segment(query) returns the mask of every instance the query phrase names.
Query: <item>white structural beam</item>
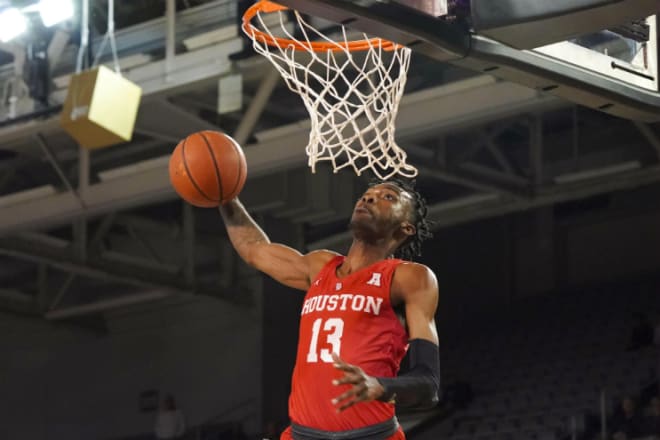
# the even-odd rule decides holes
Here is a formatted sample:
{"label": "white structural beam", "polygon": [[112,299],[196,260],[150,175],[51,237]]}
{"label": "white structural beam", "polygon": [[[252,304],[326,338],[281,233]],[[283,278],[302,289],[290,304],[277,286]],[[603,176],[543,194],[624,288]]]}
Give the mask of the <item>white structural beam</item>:
{"label": "white structural beam", "polygon": [[[102,181],[88,187],[83,199],[84,208],[72,193],[59,193],[48,197],[26,200],[5,206],[0,221],[0,234],[32,229],[57,226],[71,221],[76,218],[94,216],[151,203],[166,201],[176,197],[169,181],[168,168],[168,155],[123,168],[99,173]],[[432,130],[436,133],[450,130],[476,121],[495,120],[513,112],[523,112],[564,105],[556,99],[539,95],[535,91],[511,83],[497,82],[487,75],[426,90],[406,96],[401,105],[398,123],[401,140],[418,139]],[[307,162],[304,150],[309,134],[309,126],[307,121],[256,133],[257,143],[245,146],[249,175],[248,179],[302,166]]]}

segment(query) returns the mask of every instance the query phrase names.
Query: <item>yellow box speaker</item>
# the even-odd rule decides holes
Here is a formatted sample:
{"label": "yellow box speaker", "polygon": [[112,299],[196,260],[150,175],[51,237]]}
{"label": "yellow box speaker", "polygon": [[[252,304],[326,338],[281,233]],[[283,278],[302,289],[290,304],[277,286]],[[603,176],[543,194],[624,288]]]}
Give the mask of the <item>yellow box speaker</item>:
{"label": "yellow box speaker", "polygon": [[88,148],[99,148],[113,145],[131,140],[141,97],[141,88],[113,71],[103,66],[72,75],[66,98],[61,115],[61,126],[82,146]]}

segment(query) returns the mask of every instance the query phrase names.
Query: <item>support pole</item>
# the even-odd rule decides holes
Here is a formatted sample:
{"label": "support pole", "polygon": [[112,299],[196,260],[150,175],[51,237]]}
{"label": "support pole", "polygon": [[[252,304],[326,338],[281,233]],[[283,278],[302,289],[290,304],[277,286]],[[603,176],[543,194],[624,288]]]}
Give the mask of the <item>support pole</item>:
{"label": "support pole", "polygon": [[246,111],[240,123],[235,132],[233,137],[240,145],[244,145],[247,141],[252,133],[278,82],[280,77],[279,72],[274,68],[270,68],[264,76],[254,97]]}
{"label": "support pole", "polygon": [[176,4],[175,0],[166,0],[166,44],[165,67],[165,72],[167,76],[173,71],[175,54],[175,47],[176,43],[175,39],[176,19]]}
{"label": "support pole", "polygon": [[[87,243],[88,227],[86,217],[83,215],[74,221],[73,227],[74,233],[73,240],[74,258],[81,262],[87,261]],[[79,178],[78,185],[78,193],[83,207],[84,201],[87,196],[89,186],[90,166],[90,151],[79,145],[79,153],[78,174]]]}
{"label": "support pole", "polygon": [[50,147],[43,136],[44,135],[38,134],[35,137],[43,152],[46,158],[51,165],[62,182],[67,190],[73,194],[77,198],[79,202],[81,207],[85,208],[85,204],[78,191],[75,190],[72,184],[64,172],[60,164],[50,148]]}
{"label": "support pole", "polygon": [[49,306],[49,310],[54,310],[61,301],[68,291],[76,277],[76,274],[70,272],[65,281],[59,290],[57,294]]}
{"label": "support pole", "polygon": [[601,440],[607,440],[607,412],[606,397],[606,393],[605,389],[602,389],[600,395],[600,406],[601,428]]}
{"label": "support pole", "polygon": [[531,119],[529,124],[530,140],[530,168],[533,187],[537,187],[541,185],[543,181],[543,123],[541,115],[534,115]]}
{"label": "support pole", "polygon": [[48,285],[48,265],[41,263],[37,263],[37,292],[36,301],[38,309],[42,311],[46,310],[47,306],[47,297],[49,292]]}
{"label": "support pole", "polygon": [[660,160],[660,139],[657,135],[649,125],[638,121],[634,121],[634,124],[636,127],[644,137],[655,150]]}
{"label": "support pole", "polygon": [[183,203],[183,239],[184,261],[184,275],[186,284],[191,286],[194,285],[195,279],[195,225],[193,207],[188,203],[184,201]]}

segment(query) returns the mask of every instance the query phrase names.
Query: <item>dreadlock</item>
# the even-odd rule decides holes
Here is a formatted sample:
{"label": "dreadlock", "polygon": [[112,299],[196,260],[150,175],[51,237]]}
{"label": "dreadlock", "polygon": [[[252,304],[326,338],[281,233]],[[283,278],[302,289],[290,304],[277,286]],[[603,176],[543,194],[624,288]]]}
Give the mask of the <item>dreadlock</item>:
{"label": "dreadlock", "polygon": [[416,234],[410,237],[396,249],[394,256],[404,260],[413,260],[414,257],[421,255],[421,248],[423,241],[432,237],[433,235],[430,230],[431,223],[426,218],[428,209],[426,201],[420,193],[415,190],[415,180],[408,181],[396,178],[385,181],[375,180],[370,183],[369,187],[384,183],[388,183],[393,184],[412,196],[413,202],[411,213],[411,221],[415,226]]}

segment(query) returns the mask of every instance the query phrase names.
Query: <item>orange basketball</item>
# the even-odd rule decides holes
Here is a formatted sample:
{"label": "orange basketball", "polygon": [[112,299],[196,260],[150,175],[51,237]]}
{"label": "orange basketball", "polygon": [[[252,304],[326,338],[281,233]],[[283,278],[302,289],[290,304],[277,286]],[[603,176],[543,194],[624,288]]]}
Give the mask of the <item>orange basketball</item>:
{"label": "orange basketball", "polygon": [[241,148],[235,140],[225,134],[214,131],[201,131],[192,134],[181,141],[176,147],[170,158],[169,165],[170,180],[177,193],[186,201],[197,207],[215,207],[236,197],[242,189],[246,180],[247,168],[245,157]]}

